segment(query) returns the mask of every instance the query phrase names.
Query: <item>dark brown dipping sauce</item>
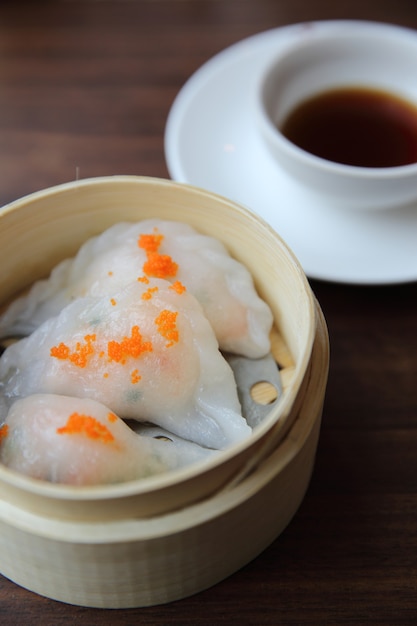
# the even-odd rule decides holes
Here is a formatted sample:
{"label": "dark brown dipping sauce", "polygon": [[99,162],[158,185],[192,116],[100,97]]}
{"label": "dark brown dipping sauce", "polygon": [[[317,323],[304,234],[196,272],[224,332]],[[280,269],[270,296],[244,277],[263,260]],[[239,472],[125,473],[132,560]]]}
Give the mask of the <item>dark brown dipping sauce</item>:
{"label": "dark brown dipping sauce", "polygon": [[354,88],[348,87],[322,93],[302,103],[288,116],[280,130],[291,141],[302,149],[327,160],[349,165],[367,167],[390,167],[410,164],[417,161],[417,107],[391,93],[363,88]]}

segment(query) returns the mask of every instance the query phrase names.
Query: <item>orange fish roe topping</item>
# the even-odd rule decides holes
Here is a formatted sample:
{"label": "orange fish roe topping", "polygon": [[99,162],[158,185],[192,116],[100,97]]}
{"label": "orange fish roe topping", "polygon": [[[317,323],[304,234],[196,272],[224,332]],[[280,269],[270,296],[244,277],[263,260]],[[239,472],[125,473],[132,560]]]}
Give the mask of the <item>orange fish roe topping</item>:
{"label": "orange fish roe topping", "polygon": [[115,423],[118,419],[118,418],[115,414],[110,412],[108,415],[108,421],[112,423]]}
{"label": "orange fish roe topping", "polygon": [[108,355],[111,360],[124,364],[128,357],[138,358],[142,354],[145,352],[151,352],[153,349],[151,341],[145,341],[144,342],[138,326],[136,325],[131,328],[131,337],[124,337],[122,341],[120,342],[114,340],[108,342]]}
{"label": "orange fish roe topping", "polygon": [[158,234],[140,234],[138,241],[138,246],[143,249],[148,253],[153,253],[157,252],[164,238],[163,234]]}
{"label": "orange fish roe topping", "polygon": [[186,287],[179,281],[177,279],[169,288],[175,291],[180,295],[186,291]]}
{"label": "orange fish roe topping", "polygon": [[0,428],[0,442],[7,437],[9,429],[9,427],[7,424],[3,424]]}
{"label": "orange fish roe topping", "polygon": [[108,275],[109,277],[113,276],[113,271],[108,271]]}
{"label": "orange fish roe topping", "polygon": [[161,278],[174,277],[178,270],[178,266],[169,255],[163,255],[159,254],[158,250],[164,238],[162,234],[153,233],[155,234],[140,234],[138,241],[138,246],[143,249],[144,249],[147,255],[147,260],[143,266],[143,270],[146,275]]}
{"label": "orange fish roe topping", "polygon": [[111,298],[110,301],[112,305],[112,306],[116,306],[117,305],[117,301],[113,298]]}
{"label": "orange fish roe topping", "polygon": [[68,360],[74,365],[81,368],[87,367],[88,357],[94,353],[93,343],[96,339],[96,334],[85,335],[84,339],[85,343],[77,342],[75,349],[72,352],[69,346],[62,342],[57,346],[52,347],[50,351],[50,356],[63,360]]}
{"label": "orange fish roe topping", "polygon": [[68,434],[66,435],[80,434],[97,441],[101,441],[103,443],[109,443],[114,441],[114,436],[108,429],[108,428],[95,418],[91,416],[80,414],[76,412],[70,415],[65,426],[56,429],[57,434]]}
{"label": "orange fish roe topping", "polygon": [[174,262],[169,255],[161,255],[157,253],[148,253],[146,261],[143,266],[143,270],[147,275],[162,278],[173,277],[177,274],[178,268],[178,264]]}
{"label": "orange fish roe topping", "polygon": [[148,290],[144,292],[141,297],[144,300],[149,300],[152,298],[153,294],[157,292],[158,291],[158,287],[154,286],[156,287],[151,287],[147,289]]}
{"label": "orange fish roe topping", "polygon": [[131,383],[134,384],[138,383],[141,379],[141,377],[137,369],[135,369],[131,374]]}
{"label": "orange fish roe topping", "polygon": [[171,347],[175,343],[179,341],[179,332],[176,325],[176,321],[178,314],[178,312],[171,311],[167,310],[163,310],[160,314],[155,320],[155,324],[157,325],[159,334],[168,340],[166,347]]}
{"label": "orange fish roe topping", "polygon": [[149,280],[146,276],[140,276],[142,277],[138,277],[137,280],[139,282],[141,282],[145,284],[149,284],[150,281]]}

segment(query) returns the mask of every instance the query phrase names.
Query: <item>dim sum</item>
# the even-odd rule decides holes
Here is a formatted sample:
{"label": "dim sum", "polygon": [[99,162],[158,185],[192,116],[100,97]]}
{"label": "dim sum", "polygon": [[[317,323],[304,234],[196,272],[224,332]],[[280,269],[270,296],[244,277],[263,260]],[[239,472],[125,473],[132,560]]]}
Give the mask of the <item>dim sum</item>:
{"label": "dim sum", "polygon": [[180,222],[152,219],[135,223],[120,223],[113,226],[100,235],[87,241],[74,258],[65,260],[55,267],[49,277],[34,284],[28,294],[17,299],[0,318],[0,335],[25,335],[30,333],[48,318],[57,315],[64,307],[75,299],[89,295],[96,296],[109,295],[123,288],[141,276],[162,278],[171,282],[180,281],[198,299],[216,335],[221,349],[253,358],[264,356],[270,349],[269,335],[272,324],[272,314],[268,306],[257,294],[251,275],[245,266],[231,257],[223,244],[215,238],[199,233],[189,225]]}
{"label": "dim sum", "polygon": [[222,449],[249,436],[252,430],[242,416],[233,372],[219,350],[215,335],[199,303],[180,282],[170,283],[163,279],[142,277],[111,296],[78,298],[64,308],[58,316],[48,319],[29,336],[8,347],[0,359],[0,391],[9,407],[18,399],[37,393],[47,393],[95,399],[121,417],[156,424],[181,437],[209,448]]}
{"label": "dim sum", "polygon": [[91,399],[83,399],[58,395],[36,394],[14,402],[2,428],[0,447],[0,461],[9,468],[34,478],[59,483],[85,486],[117,483],[160,474],[211,458],[216,453],[189,442],[177,438],[173,441],[167,438],[157,439],[153,436],[143,436],[134,432],[129,426],[107,407]]}

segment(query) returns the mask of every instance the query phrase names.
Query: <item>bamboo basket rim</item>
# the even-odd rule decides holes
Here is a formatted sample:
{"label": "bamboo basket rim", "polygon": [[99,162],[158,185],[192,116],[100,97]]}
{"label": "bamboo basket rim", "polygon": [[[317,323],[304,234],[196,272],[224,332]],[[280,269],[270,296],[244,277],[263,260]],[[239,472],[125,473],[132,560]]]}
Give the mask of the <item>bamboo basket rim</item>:
{"label": "bamboo basket rim", "polygon": [[[2,220],[20,208],[36,204],[39,200],[57,198],[62,194],[80,193],[85,189],[92,191],[110,189],[115,186],[153,186],[156,192],[160,189],[173,190],[180,189],[197,197],[204,197],[220,202],[234,212],[240,213],[246,220],[256,221],[269,236],[273,238],[290,265],[298,282],[296,288],[304,292],[309,324],[303,357],[296,365],[291,383],[276,407],[254,431],[249,438],[222,451],[214,458],[157,476],[144,478],[113,485],[77,486],[50,483],[25,476],[0,464],[0,483],[16,490],[62,501],[82,501],[107,500],[132,496],[139,496],[161,488],[168,488],[191,477],[202,475],[243,451],[251,444],[261,440],[270,431],[273,423],[270,443],[258,456],[258,463],[271,449],[271,441],[275,447],[291,425],[287,422],[309,364],[318,323],[315,300],[307,279],[295,255],[277,232],[263,219],[241,204],[202,188],[161,178],[130,175],[116,175],[82,179],[60,184],[28,194],[3,206],[0,210],[0,229]],[[278,410],[280,415],[274,416]]]}

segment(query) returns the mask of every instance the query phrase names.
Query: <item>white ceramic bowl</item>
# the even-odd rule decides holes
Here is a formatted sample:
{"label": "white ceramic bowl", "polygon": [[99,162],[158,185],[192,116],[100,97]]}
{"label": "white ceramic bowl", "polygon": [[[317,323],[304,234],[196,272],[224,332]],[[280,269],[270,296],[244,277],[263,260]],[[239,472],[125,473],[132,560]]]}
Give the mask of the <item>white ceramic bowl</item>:
{"label": "white ceramic bowl", "polygon": [[255,96],[255,114],[260,132],[278,165],[314,192],[320,194],[337,207],[360,209],[384,209],[398,207],[413,202],[417,197],[417,163],[390,167],[366,167],[346,165],[315,156],[292,143],[279,130],[290,111],[302,102],[320,93],[333,89],[355,87],[369,88],[391,93],[417,106],[417,33],[405,28],[379,23],[355,21],[337,21],[331,29],[317,29],[314,24],[307,25],[297,41],[292,43],[271,62],[259,80]]}

